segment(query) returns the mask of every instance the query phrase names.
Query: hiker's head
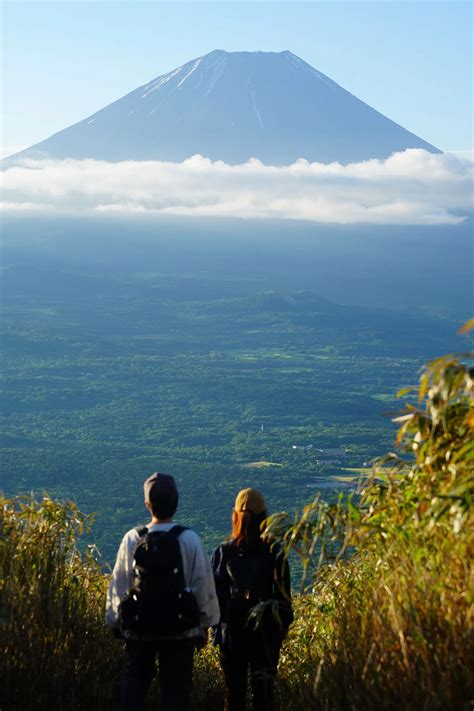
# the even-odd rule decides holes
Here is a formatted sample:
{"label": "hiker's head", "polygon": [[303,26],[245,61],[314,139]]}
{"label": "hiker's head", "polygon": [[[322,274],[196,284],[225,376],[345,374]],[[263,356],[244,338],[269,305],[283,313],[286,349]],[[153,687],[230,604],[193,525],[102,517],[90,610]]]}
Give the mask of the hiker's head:
{"label": "hiker's head", "polygon": [[254,489],[248,488],[240,491],[237,496],[232,514],[232,531],[231,538],[236,541],[238,545],[245,544],[251,546],[257,544],[260,540],[260,526],[267,516],[266,508],[264,499],[261,493]]}
{"label": "hiker's head", "polygon": [[179,496],[175,481],[171,475],[157,472],[149,477],[144,483],[144,493],[145,503],[147,507],[154,516],[159,519],[171,518],[176,511],[178,504]]}

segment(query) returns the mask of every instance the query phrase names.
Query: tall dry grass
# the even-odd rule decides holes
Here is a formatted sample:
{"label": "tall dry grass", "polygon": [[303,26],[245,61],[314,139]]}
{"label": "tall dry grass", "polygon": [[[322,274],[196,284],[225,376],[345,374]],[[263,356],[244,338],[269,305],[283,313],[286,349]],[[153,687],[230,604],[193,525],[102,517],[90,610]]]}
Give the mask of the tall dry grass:
{"label": "tall dry grass", "polygon": [[0,498],[0,648],[2,659],[1,711],[12,709],[54,709],[68,711],[91,708],[107,708],[114,694],[114,686],[121,660],[120,651],[103,626],[104,599],[107,583],[106,578],[91,554],[81,556],[77,549],[77,538],[90,522],[72,503],[60,503],[45,496],[39,502],[30,497]]}
{"label": "tall dry grass", "polygon": [[[288,552],[295,551],[301,558],[307,571],[315,570],[307,599],[308,611],[293,634],[293,658],[300,658],[305,670],[300,679],[312,686],[311,708],[332,711],[400,709],[407,711],[458,711],[471,709],[474,696],[473,579],[474,529],[472,511],[474,472],[474,423],[473,386],[474,370],[450,355],[426,365],[418,387],[418,403],[409,402],[396,420],[400,426],[397,442],[402,451],[378,461],[369,480],[361,482],[359,493],[341,499],[331,507],[317,498],[293,519],[282,513],[270,518],[266,534],[281,541]],[[296,675],[300,667],[289,658],[286,664],[294,664]],[[344,552],[352,548],[356,552],[346,558]],[[404,389],[402,396],[414,394]]]}

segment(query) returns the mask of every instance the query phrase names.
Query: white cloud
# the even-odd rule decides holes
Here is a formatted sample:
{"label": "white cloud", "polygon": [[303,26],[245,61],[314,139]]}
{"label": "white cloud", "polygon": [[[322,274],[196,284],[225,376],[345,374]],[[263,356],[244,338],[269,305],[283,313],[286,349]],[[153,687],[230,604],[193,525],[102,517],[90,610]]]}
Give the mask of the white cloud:
{"label": "white cloud", "polygon": [[285,167],[266,166],[254,158],[242,165],[231,165],[196,156],[179,163],[148,161],[128,161],[113,163],[91,160],[23,160],[2,172],[4,210],[48,209],[61,212],[115,213],[298,219],[329,223],[454,224],[463,220],[462,213],[473,208],[473,163],[451,154],[433,154],[416,148],[393,154],[386,160],[370,160],[349,165],[312,163],[302,160]]}
{"label": "white cloud", "polygon": [[467,160],[473,163],[474,163],[474,149],[458,149],[460,150],[455,150],[445,151],[448,153],[454,155],[459,158]]}

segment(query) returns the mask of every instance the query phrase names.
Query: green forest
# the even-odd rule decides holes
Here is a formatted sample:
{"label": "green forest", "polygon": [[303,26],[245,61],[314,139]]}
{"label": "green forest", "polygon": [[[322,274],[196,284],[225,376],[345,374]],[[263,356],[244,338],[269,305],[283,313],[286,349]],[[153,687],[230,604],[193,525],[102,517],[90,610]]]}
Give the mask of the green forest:
{"label": "green forest", "polygon": [[263,489],[271,511],[293,509],[305,502],[314,490],[323,489],[329,497],[347,489],[372,459],[393,445],[393,427],[389,416],[400,407],[395,396],[399,383],[414,382],[423,360],[458,345],[455,318],[426,313],[404,314],[384,308],[338,305],[313,291],[277,290],[258,291],[258,283],[218,275],[195,277],[123,270],[115,275],[34,264],[8,260],[2,270],[4,326],[2,337],[2,486],[6,494],[46,491],[53,496],[75,500],[83,511],[96,514],[94,541],[106,561],[111,562],[123,531],[143,522],[142,481],[155,469],[175,474],[181,491],[180,519],[201,533],[210,551],[227,532],[235,491],[248,484]]}

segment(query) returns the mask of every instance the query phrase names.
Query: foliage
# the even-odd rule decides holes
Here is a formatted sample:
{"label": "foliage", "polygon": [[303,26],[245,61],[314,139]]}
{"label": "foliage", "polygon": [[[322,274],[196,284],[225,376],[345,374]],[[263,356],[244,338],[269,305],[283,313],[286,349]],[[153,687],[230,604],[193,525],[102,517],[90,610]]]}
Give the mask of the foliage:
{"label": "foliage", "polygon": [[27,497],[1,498],[0,576],[1,586],[0,648],[3,661],[1,709],[55,709],[67,711],[90,708],[106,708],[121,659],[114,644],[109,639],[103,624],[103,613],[106,579],[91,550],[81,557],[76,548],[77,537],[91,524],[90,519],[81,514],[72,502],[61,504],[46,496],[39,501]]}
{"label": "foliage", "polygon": [[[57,502],[45,495],[40,501],[28,496],[1,499],[0,576],[0,650],[2,657],[2,682],[0,704],[3,711],[55,708],[59,711],[100,711],[117,706],[120,675],[125,659],[121,643],[113,638],[103,623],[105,596],[108,579],[95,559],[93,548],[83,555],[78,552],[77,544],[80,537],[92,523],[91,518],[83,515],[72,502]],[[222,706],[223,692],[219,660],[216,648],[208,645],[195,658],[193,706],[194,711],[218,711]],[[292,678],[293,667],[290,674],[282,675],[280,687],[285,699],[296,699],[306,692]],[[148,695],[147,708],[152,709],[159,705],[158,684],[155,680]]]}
{"label": "foliage", "polygon": [[[312,663],[305,679],[314,686],[314,709],[467,709],[474,693],[471,672],[474,662],[472,627],[474,611],[471,566],[474,550],[472,507],[474,447],[473,369],[449,355],[429,363],[422,374],[418,391],[418,403],[408,402],[403,413],[394,420],[400,424],[397,442],[402,450],[377,461],[368,480],[361,480],[359,492],[340,499],[331,506],[317,498],[292,520],[285,513],[270,517],[266,534],[282,541],[287,552],[294,551],[303,561],[306,572],[314,568],[309,599],[312,606],[302,638],[308,640],[307,653]],[[348,558],[343,553],[353,546],[357,552]],[[412,392],[404,389],[400,394],[404,397]]]}

